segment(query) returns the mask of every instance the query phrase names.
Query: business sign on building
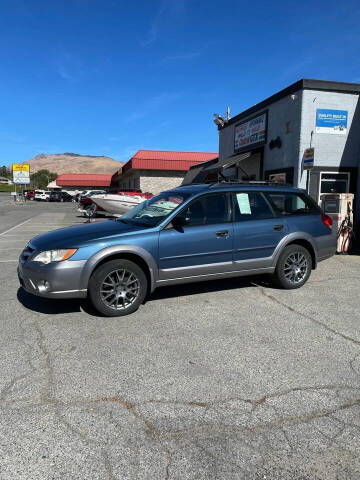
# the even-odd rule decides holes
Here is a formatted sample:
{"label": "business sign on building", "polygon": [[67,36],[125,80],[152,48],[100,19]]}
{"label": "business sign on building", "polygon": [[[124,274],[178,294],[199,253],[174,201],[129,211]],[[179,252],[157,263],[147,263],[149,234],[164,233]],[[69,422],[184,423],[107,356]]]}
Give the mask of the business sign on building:
{"label": "business sign on building", "polygon": [[266,139],[266,133],[267,113],[262,114],[244,122],[239,124],[235,125],[235,129],[234,148],[235,151],[244,149],[248,147],[253,147],[265,143]]}
{"label": "business sign on building", "polygon": [[314,166],[314,148],[307,148],[304,153],[303,160],[303,169],[305,170],[312,169]]}
{"label": "business sign on building", "polygon": [[24,185],[26,184],[30,184],[30,165],[28,164],[13,164],[13,183],[16,184],[20,184]]}
{"label": "business sign on building", "polygon": [[320,109],[316,109],[316,123],[315,132],[317,133],[340,134],[345,135],[347,131],[348,115],[348,111],[340,110]]}

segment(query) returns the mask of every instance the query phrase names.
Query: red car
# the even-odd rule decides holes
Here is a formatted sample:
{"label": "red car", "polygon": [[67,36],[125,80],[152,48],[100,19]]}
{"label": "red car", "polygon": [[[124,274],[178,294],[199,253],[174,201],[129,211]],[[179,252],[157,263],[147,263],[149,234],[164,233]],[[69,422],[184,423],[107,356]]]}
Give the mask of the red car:
{"label": "red car", "polygon": [[27,200],[29,200],[33,201],[35,197],[35,191],[33,190],[24,190],[24,196],[25,196]]}

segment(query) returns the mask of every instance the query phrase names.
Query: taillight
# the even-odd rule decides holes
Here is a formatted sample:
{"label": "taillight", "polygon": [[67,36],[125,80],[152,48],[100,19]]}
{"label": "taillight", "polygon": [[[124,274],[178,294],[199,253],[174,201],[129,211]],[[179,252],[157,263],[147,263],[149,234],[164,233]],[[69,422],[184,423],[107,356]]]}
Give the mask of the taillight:
{"label": "taillight", "polygon": [[330,216],[324,213],[321,218],[323,223],[329,228],[331,229],[332,228],[333,220]]}

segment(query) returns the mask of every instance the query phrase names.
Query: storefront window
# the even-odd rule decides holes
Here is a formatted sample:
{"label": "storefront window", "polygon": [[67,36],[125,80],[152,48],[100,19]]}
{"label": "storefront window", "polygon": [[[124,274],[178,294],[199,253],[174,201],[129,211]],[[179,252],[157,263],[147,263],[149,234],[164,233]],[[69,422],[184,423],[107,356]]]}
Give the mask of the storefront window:
{"label": "storefront window", "polygon": [[322,172],[320,178],[320,194],[335,193],[349,193],[349,178],[350,174],[347,172],[342,173],[334,172]]}

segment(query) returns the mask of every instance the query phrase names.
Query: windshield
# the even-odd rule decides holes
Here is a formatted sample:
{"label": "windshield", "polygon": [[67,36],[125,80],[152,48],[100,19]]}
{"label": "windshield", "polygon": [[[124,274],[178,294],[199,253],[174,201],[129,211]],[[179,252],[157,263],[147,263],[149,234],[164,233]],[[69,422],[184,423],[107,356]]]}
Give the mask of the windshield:
{"label": "windshield", "polygon": [[183,193],[179,194],[174,192],[164,192],[141,203],[129,211],[117,220],[129,223],[150,227],[153,227],[158,225],[165,219],[187,199],[191,195]]}

